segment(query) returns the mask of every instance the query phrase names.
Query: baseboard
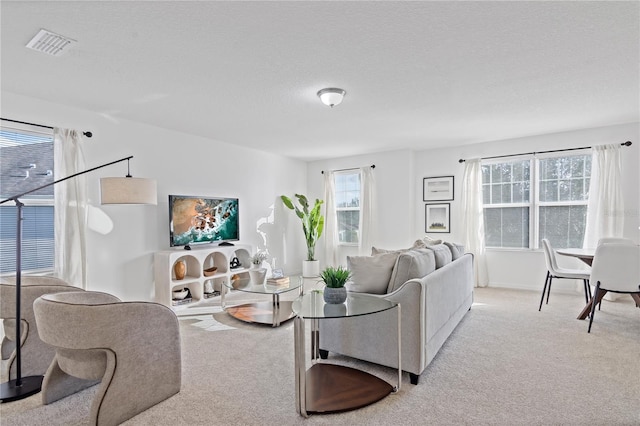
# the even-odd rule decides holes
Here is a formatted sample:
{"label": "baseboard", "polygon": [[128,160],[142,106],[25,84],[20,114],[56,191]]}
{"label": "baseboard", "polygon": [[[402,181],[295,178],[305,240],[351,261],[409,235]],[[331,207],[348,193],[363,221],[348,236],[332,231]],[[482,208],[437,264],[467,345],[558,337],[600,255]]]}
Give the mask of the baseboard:
{"label": "baseboard", "polygon": [[[578,283],[578,281],[554,280],[552,284],[554,294],[555,293],[563,293],[568,294],[583,293],[582,282]],[[516,283],[510,283],[490,282],[488,287],[493,288],[499,288],[530,291],[541,292],[544,285],[542,281],[539,286],[534,286]]]}

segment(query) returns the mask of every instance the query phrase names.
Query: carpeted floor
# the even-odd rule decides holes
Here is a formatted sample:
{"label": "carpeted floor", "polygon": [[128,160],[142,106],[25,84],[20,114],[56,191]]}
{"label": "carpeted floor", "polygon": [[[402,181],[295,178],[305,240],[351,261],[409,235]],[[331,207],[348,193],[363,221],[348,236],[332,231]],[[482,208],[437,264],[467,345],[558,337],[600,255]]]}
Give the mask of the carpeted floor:
{"label": "carpeted floor", "polygon": [[[484,288],[475,291],[475,304],[422,375],[418,386],[411,385],[405,374],[401,390],[370,406],[351,412],[302,418],[296,412],[294,396],[293,323],[289,322],[277,329],[240,322],[221,312],[180,317],[183,351],[183,385],[180,393],[129,420],[126,425],[470,425],[640,425],[640,312],[627,297],[615,302],[603,302],[602,310],[597,313],[591,334],[587,334],[588,321],[575,320],[585,301],[580,294],[552,294],[549,303],[538,313],[539,292]],[[94,387],[47,406],[41,406],[39,394],[23,400],[0,405],[1,425],[86,425]],[[379,375],[393,383],[397,371],[355,360],[331,356],[330,360],[356,366]]]}

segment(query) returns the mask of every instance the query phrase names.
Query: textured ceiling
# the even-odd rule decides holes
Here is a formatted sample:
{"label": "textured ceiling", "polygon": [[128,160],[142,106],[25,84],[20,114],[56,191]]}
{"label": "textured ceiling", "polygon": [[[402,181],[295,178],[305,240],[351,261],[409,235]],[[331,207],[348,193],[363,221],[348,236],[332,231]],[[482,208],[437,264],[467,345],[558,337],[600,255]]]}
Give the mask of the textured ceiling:
{"label": "textured ceiling", "polygon": [[[405,148],[420,149],[457,145],[639,121],[640,2],[326,2],[102,1],[4,1],[0,1],[1,23],[1,90],[95,111],[115,121],[128,119],[307,160]],[[23,47],[41,27],[79,41],[69,52],[59,57],[47,56]],[[332,110],[320,103],[315,92],[331,85],[348,91],[343,103]]]}

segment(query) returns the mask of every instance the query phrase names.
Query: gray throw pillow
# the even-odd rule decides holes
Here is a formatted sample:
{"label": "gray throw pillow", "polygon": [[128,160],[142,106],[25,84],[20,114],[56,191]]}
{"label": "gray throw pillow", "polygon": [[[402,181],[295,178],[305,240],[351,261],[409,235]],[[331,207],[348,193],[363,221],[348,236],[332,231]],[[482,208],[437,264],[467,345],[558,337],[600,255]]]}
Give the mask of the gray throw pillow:
{"label": "gray throw pillow", "polygon": [[439,269],[447,264],[452,262],[452,253],[450,249],[444,244],[438,244],[436,245],[432,245],[427,248],[434,251],[436,265],[436,269]]}
{"label": "gray throw pillow", "polygon": [[427,249],[413,249],[400,254],[395,264],[388,286],[387,293],[395,291],[407,281],[416,278],[421,278],[434,271],[436,267],[434,251]]}
{"label": "gray throw pillow", "polygon": [[450,250],[452,255],[452,260],[456,260],[457,259],[464,254],[464,250],[460,251],[459,246],[460,248],[460,246],[454,243],[447,242],[443,242],[443,244],[447,246]]}
{"label": "gray throw pillow", "polygon": [[347,290],[353,292],[379,294],[385,294],[389,283],[392,271],[399,253],[384,253],[373,256],[347,256],[347,262],[348,268],[351,272],[351,282],[347,284]]}
{"label": "gray throw pillow", "polygon": [[378,247],[373,246],[371,255],[374,256],[379,254],[388,253],[394,253],[399,254],[418,248],[424,248],[425,246],[424,242],[421,241],[423,240],[417,240],[413,245],[413,246],[405,249],[401,249],[393,250],[377,248]]}

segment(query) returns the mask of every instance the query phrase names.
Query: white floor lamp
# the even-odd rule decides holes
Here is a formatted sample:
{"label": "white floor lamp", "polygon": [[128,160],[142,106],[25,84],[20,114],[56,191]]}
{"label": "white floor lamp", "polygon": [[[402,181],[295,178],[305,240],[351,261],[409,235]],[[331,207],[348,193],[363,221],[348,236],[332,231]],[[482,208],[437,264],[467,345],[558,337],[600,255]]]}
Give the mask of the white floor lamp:
{"label": "white floor lamp", "polygon": [[15,323],[16,357],[16,379],[0,384],[0,403],[8,402],[25,398],[40,392],[43,376],[35,376],[21,377],[21,271],[23,204],[19,198],[39,190],[80,175],[88,173],[126,160],[128,169],[126,177],[122,178],[101,178],[101,204],[157,204],[157,189],[155,180],[143,178],[134,178],[130,175],[129,166],[129,161],[133,156],[124,158],[101,165],[60,179],[0,201],[0,205],[13,200],[17,208],[16,239],[16,319]]}

